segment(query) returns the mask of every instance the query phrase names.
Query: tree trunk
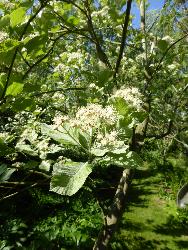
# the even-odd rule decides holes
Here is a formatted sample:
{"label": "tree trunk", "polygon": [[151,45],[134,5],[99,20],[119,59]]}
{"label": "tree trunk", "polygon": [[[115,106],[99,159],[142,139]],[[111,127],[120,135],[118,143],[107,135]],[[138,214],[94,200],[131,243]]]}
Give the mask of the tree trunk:
{"label": "tree trunk", "polygon": [[124,210],[126,197],[127,195],[127,191],[130,184],[132,178],[131,177],[132,174],[130,169],[126,169],[124,170],[114,197],[114,201],[112,205],[108,208],[108,213],[105,218],[105,224],[104,224],[102,229],[99,234],[97,239],[94,245],[93,250],[102,250],[107,249],[108,244],[111,238],[117,227],[117,225],[122,215]]}

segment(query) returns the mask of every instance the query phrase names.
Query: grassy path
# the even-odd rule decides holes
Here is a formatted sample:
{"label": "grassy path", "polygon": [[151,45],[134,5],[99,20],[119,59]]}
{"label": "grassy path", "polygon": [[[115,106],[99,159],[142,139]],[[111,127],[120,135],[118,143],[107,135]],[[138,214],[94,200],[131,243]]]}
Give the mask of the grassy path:
{"label": "grassy path", "polygon": [[181,250],[188,249],[188,227],[180,219],[180,215],[183,211],[178,211],[174,200],[164,199],[160,198],[161,187],[161,175],[155,175],[147,170],[141,170],[136,173],[135,179],[132,184],[132,188],[129,194],[130,200],[123,216],[119,231],[117,232],[111,245],[111,249],[134,250],[146,250],[150,249],[155,250]]}

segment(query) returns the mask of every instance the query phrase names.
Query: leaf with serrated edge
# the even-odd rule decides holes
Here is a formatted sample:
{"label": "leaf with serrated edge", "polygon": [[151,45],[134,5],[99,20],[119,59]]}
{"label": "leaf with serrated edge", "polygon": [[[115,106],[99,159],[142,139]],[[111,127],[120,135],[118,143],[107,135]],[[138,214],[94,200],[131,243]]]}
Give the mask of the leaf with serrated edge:
{"label": "leaf with serrated edge", "polygon": [[86,179],[91,172],[92,171],[90,165],[88,162],[84,163],[80,162],[70,162],[66,163],[61,162],[54,164],[54,165],[51,182],[50,185],[50,191],[52,191],[62,195],[66,195],[71,196],[77,192],[83,185]]}

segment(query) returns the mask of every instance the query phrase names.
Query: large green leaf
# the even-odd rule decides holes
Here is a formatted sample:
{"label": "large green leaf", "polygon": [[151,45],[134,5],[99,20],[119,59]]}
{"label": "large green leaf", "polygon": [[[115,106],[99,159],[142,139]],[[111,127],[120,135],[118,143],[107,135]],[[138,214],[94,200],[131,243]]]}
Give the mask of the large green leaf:
{"label": "large green leaf", "polygon": [[89,150],[89,145],[91,138],[89,135],[79,130],[78,131],[78,138],[79,142],[83,148],[86,148],[84,149]]}
{"label": "large green leaf", "polygon": [[12,28],[13,28],[18,25],[22,23],[24,21],[26,13],[26,9],[22,7],[19,8],[13,11],[10,15],[10,24]]}
{"label": "large green leaf", "polygon": [[86,150],[88,149],[89,145],[88,139],[85,134],[78,129],[74,128],[71,127],[67,124],[63,126],[58,127],[58,130],[53,128],[54,127],[46,124],[42,124],[41,127],[41,131],[42,133],[47,135],[56,141],[63,144],[69,145],[78,146]]}
{"label": "large green leaf", "polygon": [[15,96],[21,93],[23,89],[23,85],[24,87],[23,83],[13,82],[8,88],[7,87],[6,96],[10,95]]}
{"label": "large green leaf", "polygon": [[97,77],[98,81],[97,85],[102,86],[100,87],[104,86],[107,81],[110,81],[108,80],[112,77],[113,73],[111,70],[105,67],[99,67],[98,71],[95,73],[95,77]]}
{"label": "large green leaf", "polygon": [[26,48],[28,53],[36,53],[37,51],[41,51],[45,46],[46,42],[48,41],[48,37],[45,35],[38,35],[40,36],[36,36],[29,40],[27,42],[25,45]]}
{"label": "large green leaf", "polygon": [[91,153],[96,156],[98,157],[102,157],[110,150],[108,148],[92,148]]}
{"label": "large green leaf", "polygon": [[0,52],[4,53],[10,51],[11,51],[15,48],[21,44],[21,42],[17,40],[13,39],[8,39],[4,40],[4,41],[0,43]]}
{"label": "large green leaf", "polygon": [[4,88],[6,80],[6,74],[5,73],[1,73],[0,76],[0,93]]}
{"label": "large green leaf", "polygon": [[51,182],[50,185],[50,191],[52,191],[62,195],[66,195],[70,196],[76,193],[83,185],[86,179],[91,172],[91,168],[90,164],[87,163],[89,162],[84,163],[80,162],[70,162],[66,163],[61,162],[54,164],[54,165]]}
{"label": "large green leaf", "polygon": [[109,164],[113,164],[124,167],[132,168],[136,168],[140,166],[142,162],[141,158],[139,156],[136,152],[130,151],[129,152],[129,147],[125,145],[125,147],[119,148],[118,150],[118,148],[114,150],[107,153],[107,154],[102,161],[105,162]]}

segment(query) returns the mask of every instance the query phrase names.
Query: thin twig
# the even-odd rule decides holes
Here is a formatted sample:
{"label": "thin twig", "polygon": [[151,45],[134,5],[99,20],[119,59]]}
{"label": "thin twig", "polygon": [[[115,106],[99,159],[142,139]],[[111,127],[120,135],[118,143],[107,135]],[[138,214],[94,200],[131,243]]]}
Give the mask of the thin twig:
{"label": "thin twig", "polygon": [[18,52],[23,60],[29,68],[30,66],[31,68],[31,66],[27,60],[26,60],[21,52],[22,51],[18,51]]}
{"label": "thin twig", "polygon": [[28,187],[24,188],[21,190],[13,193],[9,195],[5,196],[4,197],[0,199],[0,203],[1,202],[8,199],[21,193],[25,191],[38,185],[38,183],[34,183]]}
{"label": "thin twig", "polygon": [[170,49],[176,45],[176,44],[182,40],[187,36],[188,36],[188,33],[185,34],[185,35],[177,40],[168,47],[164,53],[157,66],[154,73],[152,75],[152,79],[154,74],[155,75],[162,66],[162,63],[164,59],[168,53]]}
{"label": "thin twig", "polygon": [[22,78],[23,81],[29,74],[33,69],[35,67],[48,57],[53,51],[54,47],[57,42],[64,34],[62,34],[60,35],[55,39],[54,39],[53,43],[51,47],[45,55],[38,59],[35,63],[30,66],[30,67],[25,73]]}

